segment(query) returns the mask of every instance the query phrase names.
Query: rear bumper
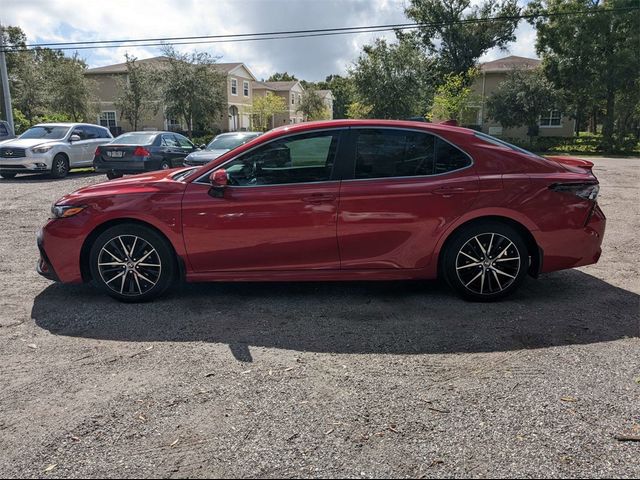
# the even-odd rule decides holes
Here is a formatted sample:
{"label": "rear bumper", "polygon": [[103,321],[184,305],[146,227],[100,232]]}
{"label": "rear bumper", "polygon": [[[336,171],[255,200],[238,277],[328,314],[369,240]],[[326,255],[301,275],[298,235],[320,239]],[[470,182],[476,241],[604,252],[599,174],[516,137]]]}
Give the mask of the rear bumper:
{"label": "rear bumper", "polygon": [[549,272],[597,263],[602,253],[601,247],[606,227],[606,218],[599,206],[595,204],[587,219],[585,225],[580,228],[558,230],[553,232],[537,232],[536,239],[544,254],[541,272]]}

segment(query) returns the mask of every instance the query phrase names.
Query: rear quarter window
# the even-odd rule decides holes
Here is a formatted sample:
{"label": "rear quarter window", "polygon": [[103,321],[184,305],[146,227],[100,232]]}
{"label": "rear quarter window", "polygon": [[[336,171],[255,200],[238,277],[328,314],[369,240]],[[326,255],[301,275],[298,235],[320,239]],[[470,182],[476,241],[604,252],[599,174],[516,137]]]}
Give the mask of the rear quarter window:
{"label": "rear quarter window", "polygon": [[472,164],[471,158],[465,153],[453,145],[439,138],[436,140],[436,159],[435,163],[434,174],[442,174],[466,168]]}

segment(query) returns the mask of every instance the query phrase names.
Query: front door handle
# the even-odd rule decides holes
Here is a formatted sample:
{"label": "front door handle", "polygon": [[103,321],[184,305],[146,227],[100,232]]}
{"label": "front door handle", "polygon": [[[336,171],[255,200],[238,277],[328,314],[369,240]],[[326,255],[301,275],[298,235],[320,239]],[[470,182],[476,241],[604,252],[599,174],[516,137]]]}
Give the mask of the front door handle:
{"label": "front door handle", "polygon": [[308,203],[317,204],[331,202],[335,200],[335,195],[329,194],[313,194],[313,195],[305,197],[303,197],[303,201]]}

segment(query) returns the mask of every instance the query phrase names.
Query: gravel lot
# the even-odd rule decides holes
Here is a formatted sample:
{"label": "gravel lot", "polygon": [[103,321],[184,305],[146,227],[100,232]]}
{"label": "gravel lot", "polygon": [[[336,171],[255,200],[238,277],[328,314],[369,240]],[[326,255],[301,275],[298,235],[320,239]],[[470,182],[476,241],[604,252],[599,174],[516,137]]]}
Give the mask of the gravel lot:
{"label": "gravel lot", "polygon": [[77,173],[60,182],[31,176],[0,181],[0,277],[3,290],[0,300],[0,476],[5,477],[428,477],[640,477],[640,442],[619,442],[614,435],[640,435],[640,324],[639,241],[640,159],[595,159],[602,188],[600,202],[609,221],[600,264],[528,280],[516,295],[499,304],[466,304],[436,282],[185,285],[163,300],[143,305],[121,305],[87,286],[61,286],[36,275],[35,231],[46,221],[51,203],[68,191],[103,180],[102,176]]}

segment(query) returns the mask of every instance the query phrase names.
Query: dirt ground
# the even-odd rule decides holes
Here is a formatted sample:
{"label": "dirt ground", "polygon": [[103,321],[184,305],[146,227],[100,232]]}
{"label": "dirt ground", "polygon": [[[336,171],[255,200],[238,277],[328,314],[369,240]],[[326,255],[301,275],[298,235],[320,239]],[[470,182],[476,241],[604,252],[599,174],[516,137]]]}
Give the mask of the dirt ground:
{"label": "dirt ground", "polygon": [[88,286],[62,286],[37,276],[35,232],[46,221],[51,203],[65,193],[104,178],[91,174],[74,174],[60,182],[31,176],[0,181],[0,439],[0,477],[8,477],[498,477],[640,477],[640,443],[617,441],[615,435],[640,435],[640,308],[639,241],[640,159],[594,159],[601,186],[600,202],[608,219],[603,255],[598,265],[528,279],[516,295],[498,304],[465,303],[436,282],[361,283],[207,284],[182,286],[163,300],[143,305],[121,305]]}

